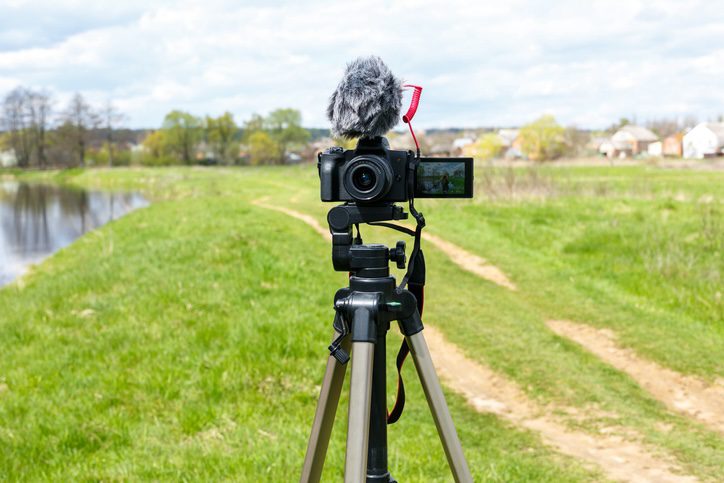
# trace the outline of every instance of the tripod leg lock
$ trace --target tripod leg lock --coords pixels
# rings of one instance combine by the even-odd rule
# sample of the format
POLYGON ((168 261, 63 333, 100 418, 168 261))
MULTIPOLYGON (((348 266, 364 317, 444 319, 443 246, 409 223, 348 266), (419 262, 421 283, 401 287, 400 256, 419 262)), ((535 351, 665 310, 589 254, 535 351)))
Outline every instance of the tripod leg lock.
POLYGON ((402 333, 406 336, 411 336, 418 333, 424 329, 421 318, 416 308, 413 315, 406 318, 400 319, 399 323, 402 333))
POLYGON ((335 330, 339 335, 336 337, 328 348, 332 356, 342 365, 346 364, 350 359, 350 355, 342 347, 342 342, 349 334, 349 326, 343 315, 338 311, 335 316, 333 326, 335 330))
POLYGON ((347 335, 341 335, 334 340, 332 344, 328 348, 330 353, 339 363, 343 365, 347 363, 350 359, 350 355, 341 347, 342 341, 347 335))
POLYGON ((423 326, 420 314, 418 308, 418 304, 416 298, 409 290, 397 290, 397 296, 400 304, 398 317, 399 323, 402 333, 406 336, 410 336, 422 331, 424 327, 423 326))

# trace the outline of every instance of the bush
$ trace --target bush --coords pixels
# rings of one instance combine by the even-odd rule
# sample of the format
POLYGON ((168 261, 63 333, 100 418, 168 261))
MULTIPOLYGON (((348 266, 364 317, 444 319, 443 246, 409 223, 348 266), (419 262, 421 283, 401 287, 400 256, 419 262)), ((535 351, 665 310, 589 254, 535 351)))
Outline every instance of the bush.
POLYGON ((177 165, 179 164, 178 160, 174 157, 166 155, 154 156, 152 153, 141 151, 133 153, 132 160, 132 164, 152 167, 155 166, 166 166, 177 165))
MULTIPOLYGON (((95 150, 88 154, 90 165, 102 167, 111 165, 110 160, 110 153, 107 145, 104 145, 101 149, 95 150)), ((127 166, 131 164, 132 155, 129 149, 119 149, 116 147, 113 151, 113 166, 127 166)))
POLYGON ((524 154, 530 159, 536 161, 543 161, 555 159, 561 156, 565 149, 565 141, 564 137, 565 129, 557 123, 554 117, 549 115, 544 115, 533 122, 523 126, 520 130, 521 147, 524 154))

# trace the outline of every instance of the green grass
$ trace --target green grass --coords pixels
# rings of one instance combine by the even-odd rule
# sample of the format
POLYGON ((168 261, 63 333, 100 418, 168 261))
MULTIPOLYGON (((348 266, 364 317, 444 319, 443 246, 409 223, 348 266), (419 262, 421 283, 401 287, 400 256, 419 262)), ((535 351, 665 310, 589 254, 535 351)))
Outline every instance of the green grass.
MULTIPOLYGON (((148 184, 143 179, 161 172, 119 172, 114 182, 155 186, 149 191, 156 202, 81 238, 35 269, 22 283, 0 289, 0 481, 146 480, 243 481, 292 481, 298 477, 320 383, 331 326, 331 298, 345 278, 328 267, 329 248, 311 229, 284 216, 249 204, 243 181, 249 173, 235 173, 232 184, 213 171, 163 171, 165 180, 148 184)), ((513 429, 491 416, 480 416, 451 394, 449 401, 477 481, 577 481, 598 479, 575 462, 551 452, 533 435, 513 429)), ((401 422, 390 429, 391 468, 401 481, 448 481, 450 476, 420 389, 408 367, 409 404, 401 422)), ((329 482, 341 479, 345 421, 339 416, 324 475, 329 482)), ((81 178, 93 178, 95 173, 75 173, 81 178)))
MULTIPOLYGON (((0 478, 4 467, 12 479, 32 469, 34 477, 192 479, 296 478, 322 370, 321 358, 329 335, 329 300, 345 276, 331 272, 328 244, 302 223, 248 203, 260 197, 317 216, 322 224, 328 207, 318 202, 318 180, 312 166, 231 170, 189 169, 89 171, 29 174, 27 178, 106 188, 140 188, 157 203, 87 236, 40 267, 22 290, 12 287, 0 291, 0 305, 11 307, 0 319, 1 374, 19 374, 0 396, 0 478), (119 410, 96 409, 95 392, 126 395, 120 420, 104 420, 119 410), (94 451, 57 451, 58 434, 94 441, 94 451), (83 340, 106 349, 77 355, 77 360, 66 353, 80 350, 83 340), (89 307, 94 312, 86 318, 77 315, 89 307), (22 415, 7 415, 11 406, 22 415)), ((462 271, 434 248, 427 248, 428 281, 426 317, 470 356, 505 374, 539 403, 578 408, 589 417, 569 420, 569 424, 593 433, 610 424, 634 428, 649 445, 674 456, 688 472, 713 481, 724 469, 724 443, 721 436, 684 417, 669 412, 629 378, 544 327, 545 319, 565 318, 615 330, 623 344, 666 367, 710 380, 724 376, 724 315, 722 303, 724 173, 635 167, 502 169, 478 166, 475 201, 419 200, 430 230, 500 266, 520 288, 514 293, 462 271)), ((490 416, 476 414, 450 394, 455 418, 477 480, 523 481, 597 478, 569 461, 544 450, 535 436, 516 430, 490 416)), ((447 480, 444 462, 418 387, 413 384, 410 409, 391 433, 393 474, 404 481, 447 480)), ((368 227, 365 239, 392 243, 396 236, 368 227)), ((340 477, 341 454, 331 453, 328 477, 340 477)), ((342 447, 344 422, 339 418, 334 447, 342 447)))

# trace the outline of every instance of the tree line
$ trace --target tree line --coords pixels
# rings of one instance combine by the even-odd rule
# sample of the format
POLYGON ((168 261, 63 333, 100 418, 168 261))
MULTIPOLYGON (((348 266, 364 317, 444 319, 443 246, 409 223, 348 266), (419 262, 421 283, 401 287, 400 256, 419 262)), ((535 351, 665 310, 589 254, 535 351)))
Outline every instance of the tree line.
POLYGON ((56 101, 50 93, 20 86, 9 92, 3 99, 0 108, 0 151, 11 150, 19 168, 38 168, 86 166, 115 166, 133 164, 151 165, 198 164, 281 164, 295 160, 295 153, 305 148, 312 134, 301 126, 301 113, 293 109, 277 109, 264 116, 256 114, 239 126, 229 111, 217 117, 199 116, 180 110, 169 111, 158 130, 135 131, 122 127, 126 117, 110 101, 101 106, 93 106, 78 92, 62 108, 56 109, 56 101))
POLYGON ((117 154, 114 132, 117 126, 125 118, 110 101, 100 108, 92 107, 80 93, 75 94, 61 110, 55 111, 55 100, 47 91, 35 90, 20 86, 12 90, 3 98, 0 110, 0 146, 13 152, 18 166, 24 168, 33 167, 44 168, 54 166, 85 166, 90 146, 90 133, 95 131, 102 136, 97 155, 101 156, 108 164, 113 165, 117 154))
POLYGON ((311 135, 309 131, 301 126, 302 119, 300 111, 285 108, 275 110, 265 116, 254 114, 239 127, 232 114, 227 112, 217 117, 206 116, 202 118, 187 112, 175 110, 166 115, 160 128, 149 134, 143 141, 139 163, 148 165, 197 164, 249 164, 253 165, 266 164, 283 164, 292 160, 291 151, 303 149, 309 140, 311 135))

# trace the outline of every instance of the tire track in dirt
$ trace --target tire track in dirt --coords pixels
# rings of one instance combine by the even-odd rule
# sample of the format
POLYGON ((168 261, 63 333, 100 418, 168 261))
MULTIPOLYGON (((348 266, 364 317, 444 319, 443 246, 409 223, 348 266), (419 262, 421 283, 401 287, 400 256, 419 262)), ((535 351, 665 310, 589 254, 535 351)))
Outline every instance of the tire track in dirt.
POLYGON ((545 443, 563 453, 598 467, 610 478, 621 481, 638 482, 690 482, 699 481, 695 477, 682 474, 681 469, 672 462, 650 452, 642 445, 630 439, 636 433, 629 429, 625 430, 629 438, 610 434, 595 435, 570 429, 550 415, 551 409, 541 407, 527 398, 517 385, 486 367, 467 358, 457 346, 448 342, 436 328, 427 325, 424 332, 438 373, 449 388, 465 397, 468 403, 480 412, 489 412, 539 434, 545 443))
POLYGON ((627 374, 654 397, 665 404, 671 410, 696 419, 710 428, 724 435, 724 381, 718 381, 712 385, 692 376, 687 376, 640 357, 632 350, 619 346, 614 332, 568 321, 550 320, 545 323, 553 332, 578 344, 618 370, 627 374))
MULTIPOLYGON (((699 481, 694 476, 686 475, 672 462, 655 455, 638 443, 629 439, 636 432, 626 429, 627 439, 614 435, 595 435, 569 429, 551 415, 551 409, 542 407, 527 398, 517 385, 486 367, 467 358, 458 347, 446 340, 438 330, 428 325, 425 330, 426 339, 438 374, 450 389, 462 395, 471 406, 480 412, 489 412, 539 434, 545 443, 559 451, 601 469, 611 479, 637 483, 642 482, 686 483, 699 481)), ((492 267, 485 260, 435 236, 426 235, 426 239, 447 254, 461 267, 487 280, 489 275, 494 272, 477 269, 471 270, 460 264, 469 262, 478 267, 492 267), (449 252, 455 253, 456 260, 449 252)), ((251 202, 255 205, 280 212, 306 223, 327 240, 331 239, 329 232, 312 217, 294 210, 269 204, 268 197, 251 202)), ((505 287, 515 291, 515 285, 511 284, 505 287)))

